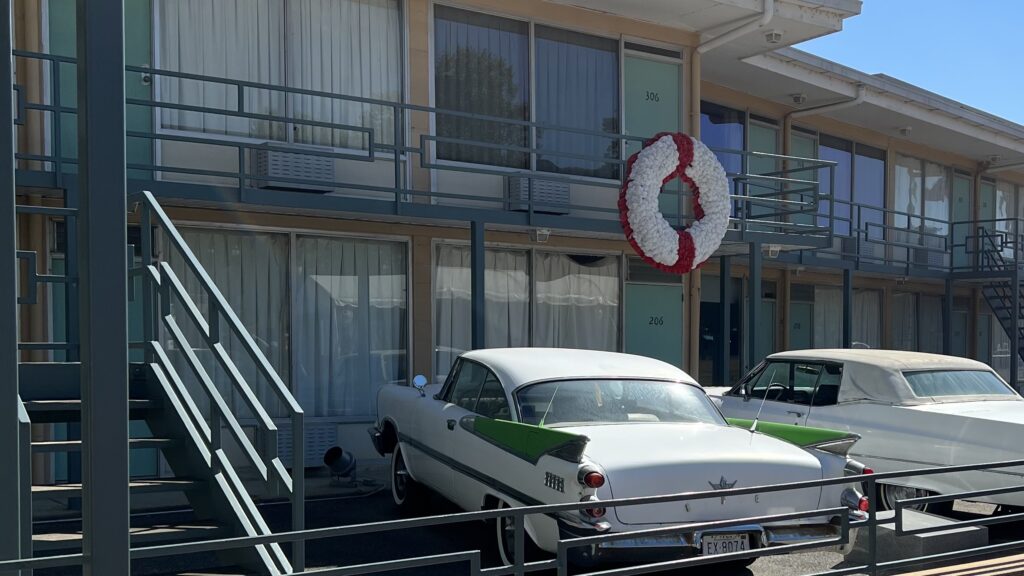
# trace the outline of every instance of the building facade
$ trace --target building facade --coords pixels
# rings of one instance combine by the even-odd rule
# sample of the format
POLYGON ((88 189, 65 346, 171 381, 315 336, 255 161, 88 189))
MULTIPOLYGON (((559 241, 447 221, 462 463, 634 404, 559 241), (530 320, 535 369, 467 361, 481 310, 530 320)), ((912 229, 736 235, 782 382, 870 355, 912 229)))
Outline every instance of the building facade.
MULTIPOLYGON (((234 310, 306 412, 307 461, 314 464, 328 445, 341 444, 362 457, 373 457, 363 429, 374 415, 377 388, 421 373, 441 379, 458 353, 478 346, 550 346, 624 351, 656 356, 686 369, 707 385, 728 385, 770 352, 800 348, 859 346, 940 352, 978 358, 1017 379, 1020 342, 998 304, 1015 305, 1012 289, 1000 295, 984 288, 1014 281, 1024 203, 1024 128, 888 77, 865 74, 784 46, 841 29, 861 9, 858 1, 739 0, 682 2, 429 0, 128 0, 125 4, 126 105, 128 190, 152 190, 234 310), (686 130, 715 149, 732 180, 735 216, 722 249, 695 274, 662 275, 638 259, 621 235, 616 207, 624 160, 650 135, 664 130, 686 130)), ((75 1, 42 0, 15 3, 19 111, 17 183, 25 203, 48 206, 75 190, 77 167, 75 1)), ((21 306, 22 342, 74 342, 67 311, 75 296, 64 283, 41 286, 38 302, 21 306)), ((20 248, 37 252, 40 274, 64 275, 68 228, 62 217, 23 213, 18 226, 20 248)), ((662 212, 681 227, 691 217, 688 192, 670 184, 663 195, 662 212)), ((69 360, 70 347, 23 350, 24 361, 69 360)), ((130 302, 130 333, 142 330, 141 298, 130 302)), ((39 463, 56 480, 67 474, 66 458, 39 463)), ((140 475, 160 467, 153 461, 132 460, 140 475)), ((202 302, 201 284, 184 279, 185 288, 202 302)), ((134 259, 141 259, 142 240, 136 227, 134 259)))

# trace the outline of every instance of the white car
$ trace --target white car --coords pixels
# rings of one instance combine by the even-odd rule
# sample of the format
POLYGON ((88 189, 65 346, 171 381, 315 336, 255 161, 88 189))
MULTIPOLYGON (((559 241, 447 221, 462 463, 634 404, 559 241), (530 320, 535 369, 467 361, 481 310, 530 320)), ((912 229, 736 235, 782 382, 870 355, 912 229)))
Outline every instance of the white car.
MULTIPOLYGON (((577 350, 532 348, 479 350, 460 355, 443 385, 428 386, 421 376, 413 387, 388 385, 379 392, 377 425, 369 430, 379 453, 392 455, 392 495, 398 506, 410 506, 426 485, 467 511, 515 506, 592 501, 594 506, 581 512, 527 516, 525 530, 536 547, 553 554, 560 538, 639 530, 683 523, 744 518, 845 506, 852 518, 861 518, 868 502, 849 484, 780 492, 605 509, 601 500, 834 478, 861 470, 844 455, 858 437, 852 434, 768 424, 774 434, 801 433, 806 449, 761 432, 750 432, 750 421, 731 427, 695 380, 677 368, 657 360, 625 354, 577 350)), ((834 538, 841 532, 839 517, 815 517, 771 524, 746 526, 665 537, 625 540, 594 549, 576 549, 573 562, 588 563, 608 559, 651 559, 721 553, 834 538)), ((502 562, 510 564, 511 519, 493 524, 502 562)))
MULTIPOLYGON (((760 420, 849 431, 862 436, 849 454, 877 472, 1014 460, 1020 457, 1019 439, 1024 431, 1024 400, 987 365, 973 360, 932 354, 899 351, 842 349, 794 351, 772 354, 733 388, 708 389, 727 417, 754 418, 760 409, 760 420)), ((1024 470, 1002 469, 896 479, 880 487, 879 502, 881 508, 893 508, 895 500, 1021 485, 1024 470)), ((978 500, 1004 505, 1024 507, 1024 492, 1014 492, 978 500)), ((933 512, 948 508, 948 504, 930 507, 933 512)))

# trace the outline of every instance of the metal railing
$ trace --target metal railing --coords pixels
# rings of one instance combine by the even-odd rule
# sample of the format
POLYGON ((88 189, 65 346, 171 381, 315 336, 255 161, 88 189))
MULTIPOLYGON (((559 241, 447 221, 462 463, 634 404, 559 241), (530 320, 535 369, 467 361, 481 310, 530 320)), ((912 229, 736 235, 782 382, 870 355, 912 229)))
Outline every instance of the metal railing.
MULTIPOLYGON (((147 363, 185 422, 197 446, 212 469, 225 472, 235 500, 242 504, 238 509, 256 533, 270 533, 268 528, 236 472, 243 466, 254 471, 270 490, 281 487, 291 501, 293 529, 301 530, 305 523, 304 470, 304 413, 299 404, 157 201, 148 191, 129 196, 129 204, 136 202, 142 229, 142 262, 131 274, 142 279, 143 339, 130 345, 144 349, 147 363), (288 472, 278 456, 278 427, 270 412, 282 416, 291 425, 292 455, 292 473, 288 472), (238 362, 244 359, 252 363, 279 409, 269 409, 239 370, 238 362), (205 316, 167 259, 172 252, 194 281, 207 305, 205 316), (224 396, 224 392, 230 392, 241 400, 250 415, 245 424, 255 427, 257 441, 255 447, 244 431, 235 410, 224 396), (183 325, 178 322, 184 316, 191 330, 213 354, 217 366, 207 366, 199 359, 183 325), (168 353, 168 347, 181 354, 179 358, 195 379, 199 391, 190 390, 168 353), (222 435, 226 428, 231 441, 239 447, 240 461, 232 461, 223 447, 222 435), (226 376, 224 390, 215 384, 210 372, 218 366, 226 376), (161 260, 156 259, 153 243, 157 230, 163 238, 161 260), (229 352, 225 345, 229 336, 238 344, 229 352), (195 398, 196 394, 204 401, 205 413, 195 398)), ((298 542, 293 550, 293 565, 300 570, 304 564, 303 544, 298 542)), ((276 546, 271 551, 282 565, 288 566, 281 550, 276 546)))
MULTIPOLYGON (((555 557, 529 562, 526 557, 524 518, 530 515, 554 515, 576 513, 594 506, 594 501, 497 509, 276 533, 272 534, 133 548, 130 552, 132 560, 152 559, 270 544, 294 543, 420 528, 445 526, 511 517, 513 524, 513 558, 510 564, 482 567, 483 551, 476 549, 386 560, 355 565, 297 569, 288 576, 310 575, 331 576, 380 573, 400 569, 457 564, 468 565, 472 574, 517 575, 553 569, 561 576, 568 574, 570 551, 580 547, 601 545, 612 541, 657 535, 676 535, 756 524, 768 524, 812 517, 839 517, 838 535, 804 543, 765 547, 717 555, 693 557, 613 568, 596 568, 586 573, 596 576, 656 573, 692 566, 854 544, 852 535, 867 535, 860 550, 865 554, 863 563, 814 573, 824 575, 869 574, 873 576, 890 570, 951 561, 1024 549, 1024 539, 947 552, 900 559, 886 559, 879 556, 878 526, 892 525, 896 536, 951 530, 961 526, 986 526, 1024 520, 1024 513, 1019 512, 950 522, 934 527, 907 529, 903 519, 904 511, 916 504, 947 502, 957 499, 968 500, 1024 491, 1024 484, 1011 484, 1006 487, 896 500, 893 518, 880 518, 874 498, 870 499, 866 519, 850 520, 845 506, 819 508, 787 513, 714 521, 677 523, 656 528, 559 539, 555 557)), ((1002 469, 1024 467, 1024 459, 1006 461, 925 468, 770 485, 606 500, 600 504, 607 509, 634 506, 768 494, 840 485, 861 484, 867 494, 876 494, 881 483, 904 478, 986 471, 1006 477, 1002 469)), ((60 556, 0 562, 0 570, 10 570, 82 565, 85 560, 81 553, 60 556)))
MULTIPOLYGON (((565 214, 564 228, 603 226, 617 219, 617 199, 624 175, 627 149, 634 149, 647 138, 623 134, 616 126, 600 131, 314 90, 128 65, 126 74, 152 83, 150 98, 126 97, 128 110, 143 111, 128 127, 129 173, 138 179, 206 186, 188 194, 211 193, 211 200, 222 200, 225 187, 245 192, 254 201, 270 202, 291 190, 314 189, 322 195, 302 194, 288 201, 312 207, 404 213, 433 204, 501 213, 523 212, 530 222, 537 214, 565 214), (333 178, 304 174, 265 174, 254 168, 254 155, 267 153, 301 155, 306 161, 327 161, 342 172, 333 178), (199 86, 222 95, 220 107, 182 97, 161 97, 171 87, 199 86), (526 197, 510 197, 507 186, 513 177, 529 182, 526 197), (560 200, 538 194, 546 184, 566 187, 560 200), (204 124, 217 124, 219 134, 204 130, 204 124), (170 150, 184 151, 182 158, 173 159, 170 150), (335 197, 326 202, 322 193, 335 197)), ((738 150, 715 150, 725 164, 736 167, 730 174, 734 204, 747 207, 734 213, 731 229, 739 233, 769 233, 788 236, 779 242, 817 247, 831 232, 829 226, 795 217, 800 214, 817 214, 823 197, 817 181, 804 175, 834 172, 834 162, 738 150)), ((45 132, 44 145, 17 151, 21 170, 45 174, 56 187, 70 185, 77 161, 64 126, 77 110, 62 102, 69 87, 61 85, 61 68, 75 66, 75 58, 15 50, 19 65, 41 67, 48 82, 40 101, 27 101, 29 91, 17 86, 19 120, 45 132)), ((680 228, 691 221, 690 192, 678 186, 665 189, 667 218, 680 228)))

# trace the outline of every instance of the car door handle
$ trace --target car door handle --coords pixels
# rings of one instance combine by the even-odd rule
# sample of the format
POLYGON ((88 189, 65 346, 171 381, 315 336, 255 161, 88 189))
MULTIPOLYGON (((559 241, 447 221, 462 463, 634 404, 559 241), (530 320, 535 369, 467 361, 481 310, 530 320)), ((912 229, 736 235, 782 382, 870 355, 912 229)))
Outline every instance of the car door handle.
POLYGON ((449 430, 454 430, 456 424, 456 420, 452 419, 448 419, 446 423, 448 431, 449 430))
POLYGON ((797 411, 787 411, 787 414, 792 414, 798 417, 802 417, 804 414, 803 412, 797 411))

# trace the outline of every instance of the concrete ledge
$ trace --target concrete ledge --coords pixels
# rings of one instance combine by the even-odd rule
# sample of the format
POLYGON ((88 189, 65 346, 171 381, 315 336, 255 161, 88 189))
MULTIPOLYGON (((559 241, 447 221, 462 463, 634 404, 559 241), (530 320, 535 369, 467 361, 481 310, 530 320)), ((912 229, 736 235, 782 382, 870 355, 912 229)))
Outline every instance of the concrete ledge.
MULTIPOLYGON (((877 514, 878 522, 892 522, 877 526, 877 561, 881 562, 906 559, 959 550, 974 548, 989 545, 988 530, 986 526, 957 526, 954 520, 931 514, 910 510, 903 510, 903 528, 909 530, 947 525, 950 529, 920 534, 896 536, 894 511, 881 512, 877 514)), ((856 563, 864 563, 868 562, 870 549, 869 530, 862 526, 858 531, 856 543, 847 560, 856 563)))

